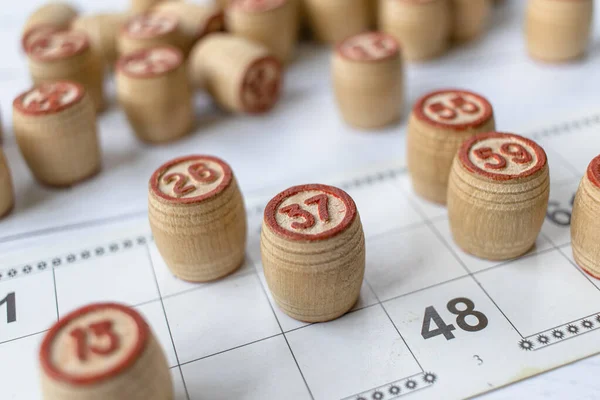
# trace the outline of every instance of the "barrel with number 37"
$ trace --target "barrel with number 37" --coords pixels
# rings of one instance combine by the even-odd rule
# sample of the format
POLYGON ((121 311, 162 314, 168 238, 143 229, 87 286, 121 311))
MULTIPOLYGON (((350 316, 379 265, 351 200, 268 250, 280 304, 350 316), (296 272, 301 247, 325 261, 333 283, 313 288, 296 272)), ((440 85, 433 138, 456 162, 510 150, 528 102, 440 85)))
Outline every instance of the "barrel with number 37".
POLYGON ((148 325, 138 312, 128 307, 113 303, 100 303, 85 306, 63 317, 46 333, 39 352, 43 398, 47 400, 169 400, 173 398, 173 386, 167 361, 163 351, 148 325))
POLYGON ((171 160, 157 169, 152 176, 149 183, 149 220, 156 245, 166 264, 174 275, 187 281, 198 282, 212 281, 232 273, 242 265, 245 256, 246 236, 246 213, 242 196, 230 166, 219 158, 203 155, 192 155, 171 160))
POLYGON ((275 196, 268 204, 265 210, 261 234, 261 252, 266 281, 275 301, 284 312, 293 318, 308 322, 323 322, 339 317, 351 309, 358 299, 365 269, 365 241, 362 225, 355 203, 347 193, 338 188, 317 184, 309 184, 290 188, 275 196))
POLYGON ((521 256, 533 247, 545 218, 548 205, 550 181, 546 154, 540 146, 531 140, 514 134, 492 132, 480 134, 466 141, 459 150, 455 158, 449 178, 447 199, 450 226, 455 243, 466 252, 482 258, 494 260, 504 260, 521 256))

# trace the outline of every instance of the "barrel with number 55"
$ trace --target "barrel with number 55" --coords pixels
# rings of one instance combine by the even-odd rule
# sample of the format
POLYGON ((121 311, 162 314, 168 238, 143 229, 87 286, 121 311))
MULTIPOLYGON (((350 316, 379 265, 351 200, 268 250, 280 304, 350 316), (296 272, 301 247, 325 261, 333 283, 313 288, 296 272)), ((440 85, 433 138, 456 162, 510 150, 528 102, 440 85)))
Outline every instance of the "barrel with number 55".
POLYGON ((156 245, 166 264, 174 275, 187 281, 198 282, 212 281, 228 275, 238 269, 244 261, 246 241, 246 214, 242 196, 230 166, 220 159, 215 157, 202 155, 192 155, 171 160, 156 170, 149 181, 149 220, 156 245))
POLYGON ((546 154, 540 146, 531 140, 514 134, 492 132, 477 135, 463 143, 455 158, 449 178, 447 201, 450 225, 454 240, 464 251, 482 258, 494 260, 504 260, 520 256, 532 248, 539 233, 545 217, 548 204, 550 180, 546 154))
POLYGON ((337 318, 349 311, 357 301, 363 280, 365 265, 365 241, 362 225, 355 203, 347 193, 338 188, 317 184, 309 184, 290 188, 275 196, 268 204, 265 210, 261 234, 261 252, 266 281, 275 301, 284 312, 295 319, 308 322, 323 322, 337 318))

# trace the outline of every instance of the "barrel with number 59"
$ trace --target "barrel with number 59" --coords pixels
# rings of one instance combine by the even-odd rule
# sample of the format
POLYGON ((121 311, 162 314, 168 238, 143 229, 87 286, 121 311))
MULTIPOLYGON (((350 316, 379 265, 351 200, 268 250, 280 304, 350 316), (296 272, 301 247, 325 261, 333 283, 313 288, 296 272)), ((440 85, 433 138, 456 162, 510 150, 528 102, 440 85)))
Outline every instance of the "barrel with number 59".
POLYGON ((546 154, 538 144, 529 139, 513 134, 492 132, 479 134, 468 140, 461 146, 454 160, 449 179, 447 198, 450 226, 454 240, 463 251, 482 258, 494 260, 504 260, 521 256, 533 247, 544 221, 548 205, 550 181, 546 154))
POLYGON ((201 282, 216 280, 233 272, 241 266, 244 260, 246 243, 246 213, 242 196, 230 166, 219 158, 203 155, 192 155, 171 160, 157 169, 152 176, 149 183, 149 220, 156 245, 166 264, 174 275, 186 281, 201 282))
POLYGON ((365 265, 365 242, 363 229, 355 203, 347 193, 335 187, 317 184, 309 184, 289 188, 276 196, 266 205, 261 233, 261 253, 265 277, 274 300, 285 313, 298 320, 309 322, 324 322, 340 317, 352 308, 358 299, 364 275, 365 265))

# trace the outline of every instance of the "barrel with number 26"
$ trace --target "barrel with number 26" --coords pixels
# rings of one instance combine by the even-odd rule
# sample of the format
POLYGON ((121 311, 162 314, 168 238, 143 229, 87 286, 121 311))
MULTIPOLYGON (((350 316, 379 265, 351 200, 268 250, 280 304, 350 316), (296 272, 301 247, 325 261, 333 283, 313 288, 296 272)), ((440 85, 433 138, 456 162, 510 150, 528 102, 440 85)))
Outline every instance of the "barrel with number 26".
POLYGON ((246 214, 242 196, 230 166, 216 157, 201 155, 193 155, 172 160, 158 168, 152 176, 149 183, 149 220, 156 245, 165 262, 173 274, 182 279, 195 282, 211 281, 227 275, 238 269, 244 261, 246 240, 246 214))

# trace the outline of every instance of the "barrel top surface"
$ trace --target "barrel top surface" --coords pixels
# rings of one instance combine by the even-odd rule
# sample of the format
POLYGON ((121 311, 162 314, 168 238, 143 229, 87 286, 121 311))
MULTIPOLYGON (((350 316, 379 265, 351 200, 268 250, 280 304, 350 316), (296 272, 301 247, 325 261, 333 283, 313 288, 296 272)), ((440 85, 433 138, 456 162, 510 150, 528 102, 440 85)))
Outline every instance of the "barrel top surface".
POLYGON ((150 180, 149 184, 151 192, 163 200, 173 204, 192 204, 204 201, 220 194, 230 185, 234 175, 229 165, 219 158, 206 155, 191 155, 174 159, 164 164, 155 171, 150 180))
POLYGON ((382 61, 397 57, 400 52, 400 47, 398 42, 395 38, 388 34, 380 32, 365 32, 350 37, 342 41, 337 47, 337 52, 344 58, 351 61, 364 62, 373 62, 382 61))
POLYGON ((80 386, 93 385, 124 373, 139 359, 146 347, 149 334, 148 326, 141 316, 131 308, 116 303, 101 303, 87 306, 74 311, 58 321, 45 336, 40 349, 40 362, 44 372, 50 379, 80 386))
POLYGON ((357 214, 357 208, 351 197, 342 190, 331 186, 318 184, 309 184, 292 187, 278 194, 267 204, 264 214, 264 220, 268 227, 278 235, 290 240, 299 241, 314 241, 323 240, 333 237, 347 229, 354 220, 357 214))
POLYGON ((420 120, 430 125, 444 129, 460 131, 477 128, 481 126, 493 118, 493 110, 491 105, 487 99, 480 95, 469 91, 458 89, 445 89, 429 93, 419 99, 415 105, 413 111, 414 115, 420 120))
POLYGON ((89 48, 89 41, 85 33, 77 31, 59 31, 47 30, 45 31, 39 31, 34 36, 30 38, 26 44, 26 51, 29 56, 35 60, 40 61, 55 61, 69 58, 82 53, 89 48))
POLYGON ((123 27, 122 30, 127 36, 137 39, 149 39, 162 36, 174 31, 178 25, 178 19, 176 16, 163 12, 153 12, 134 16, 128 20, 123 27))
POLYGON ((587 174, 587 176, 591 183, 595 185, 599 190, 600 188, 600 155, 599 155, 592 160, 588 167, 587 174))
POLYGON ((233 0, 230 5, 232 9, 250 13, 257 13, 269 11, 280 7, 290 0, 233 0))
POLYGON ((128 54, 118 59, 117 66, 117 70, 132 78, 152 78, 158 76, 164 75, 180 67, 183 63, 183 55, 180 50, 172 47, 165 46, 161 47, 155 47, 147 49, 142 49, 128 54))
POLYGON ((16 98, 12 105, 21 113, 34 116, 52 114, 62 111, 72 106, 80 101, 83 97, 85 93, 85 89, 81 84, 70 81, 58 81, 54 82, 47 82, 39 84, 16 98))
POLYGON ((257 59, 249 65, 245 72, 243 80, 240 89, 241 102, 243 110, 249 113, 261 113, 270 110, 278 100, 280 95, 282 83, 282 65, 274 56, 266 56, 257 59))
POLYGON ((464 142, 457 155, 462 164, 469 172, 497 181, 505 181, 523 178, 533 175, 544 168, 548 162, 545 152, 538 144, 531 140, 518 135, 507 133, 492 132, 479 134, 464 142))

